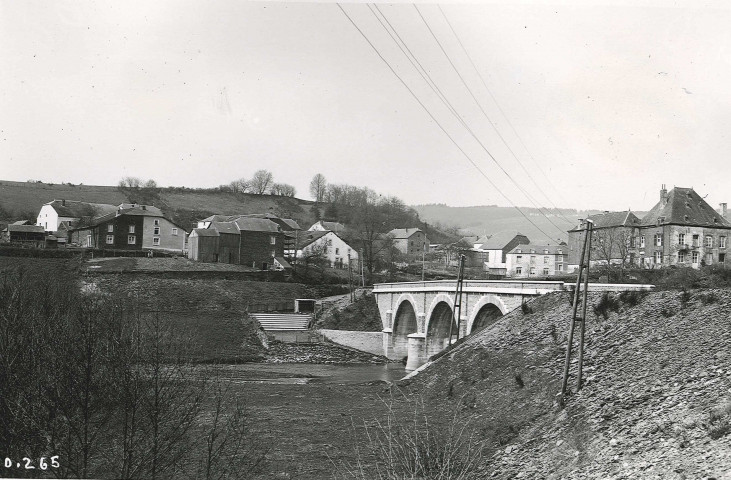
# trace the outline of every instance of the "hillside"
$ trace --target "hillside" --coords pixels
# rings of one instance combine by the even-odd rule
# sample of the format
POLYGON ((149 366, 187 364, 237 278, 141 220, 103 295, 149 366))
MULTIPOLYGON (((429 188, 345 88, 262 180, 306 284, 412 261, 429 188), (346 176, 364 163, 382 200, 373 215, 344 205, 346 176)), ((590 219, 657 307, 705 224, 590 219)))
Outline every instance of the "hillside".
POLYGON ((447 226, 455 226, 470 230, 476 235, 481 235, 504 231, 519 231, 535 242, 546 242, 546 237, 539 229, 543 230, 555 240, 566 241, 568 236, 566 232, 578 224, 578 219, 597 212, 583 212, 572 209, 543 209, 548 218, 535 208, 520 208, 536 226, 533 225, 514 208, 510 207, 484 206, 460 207, 452 207, 445 205, 430 204, 413 206, 422 220, 428 223, 437 223, 447 226))
MULTIPOLYGON (((563 409, 559 401, 570 304, 568 293, 554 293, 531 302, 534 313, 524 314, 519 309, 432 363, 406 383, 411 389, 452 412, 456 407, 480 433, 489 446, 482 473, 491 478, 730 478, 731 470, 731 290, 695 290, 691 292, 656 292, 641 296, 625 296, 614 303, 618 310, 602 315, 588 313, 584 389, 568 398, 563 409)), ((600 304, 600 295, 590 295, 590 307, 600 304)), ((569 386, 575 387, 575 362, 569 386)))

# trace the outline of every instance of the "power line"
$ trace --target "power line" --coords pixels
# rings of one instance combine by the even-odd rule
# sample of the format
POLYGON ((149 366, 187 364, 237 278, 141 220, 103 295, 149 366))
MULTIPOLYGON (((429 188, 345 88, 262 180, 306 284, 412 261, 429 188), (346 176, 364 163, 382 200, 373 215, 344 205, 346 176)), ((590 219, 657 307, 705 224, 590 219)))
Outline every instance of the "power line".
POLYGON ((552 237, 537 225, 516 205, 510 200, 472 159, 462 148, 442 125, 408 85, 383 56, 363 31, 358 26, 343 8, 340 3, 336 3, 341 11, 371 47, 374 51, 396 77, 443 132, 465 157, 508 203, 509 203, 531 224, 548 238, 552 240, 552 237))
MULTIPOLYGON (((513 157, 531 179, 530 175, 512 149, 487 114, 447 52, 416 4, 412 4, 437 44, 475 103, 513 157)), ((563 229, 554 223, 541 209, 528 192, 517 182, 512 177, 502 166, 489 151, 487 153, 504 173, 539 211, 554 227, 563 233, 563 229)))
MULTIPOLYGON (((456 39, 465 55, 480 79, 483 85, 512 131, 518 141, 529 156, 538 170, 543 176, 549 184, 559 196, 565 202, 560 192, 553 184, 550 179, 541 168, 540 165, 530 152, 510 120, 501 107, 472 58, 449 20, 439 4, 437 6, 446 22, 456 39)), ((562 218, 573 225, 575 222, 569 219, 562 214, 557 206, 553 203, 548 195, 543 191, 539 185, 527 171, 526 172, 538 189, 557 211, 562 218)))

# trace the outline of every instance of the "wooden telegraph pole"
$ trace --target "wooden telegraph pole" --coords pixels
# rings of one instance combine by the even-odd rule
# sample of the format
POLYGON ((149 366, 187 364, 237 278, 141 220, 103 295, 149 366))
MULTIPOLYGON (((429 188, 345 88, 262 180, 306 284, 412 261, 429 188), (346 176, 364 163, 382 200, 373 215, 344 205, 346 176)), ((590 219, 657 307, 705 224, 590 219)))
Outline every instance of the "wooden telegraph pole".
POLYGON ((589 270, 591 251, 591 241, 593 229, 593 222, 587 218, 584 234, 584 241, 580 259, 579 268, 574 294, 571 319, 565 361, 561 394, 562 400, 566 396, 574 332, 577 323, 580 324, 579 356, 578 361, 577 391, 581 389, 583 360, 584 341, 585 333, 585 322, 587 311, 587 301, 589 270), (580 288, 583 280, 582 305, 582 313, 580 317, 577 316, 580 288))
POLYGON ((449 338, 449 345, 452 345, 452 339, 453 327, 456 323, 457 329, 457 340, 459 340, 461 324, 462 299, 463 287, 464 271, 465 255, 461 254, 460 257, 460 262, 456 286, 453 314, 453 318, 450 323, 449 338))

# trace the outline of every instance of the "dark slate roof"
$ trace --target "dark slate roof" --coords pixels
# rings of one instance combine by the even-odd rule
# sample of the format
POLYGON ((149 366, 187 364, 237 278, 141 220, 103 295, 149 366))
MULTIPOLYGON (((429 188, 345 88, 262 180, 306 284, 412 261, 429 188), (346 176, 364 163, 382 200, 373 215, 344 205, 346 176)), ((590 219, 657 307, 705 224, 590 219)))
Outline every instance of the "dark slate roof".
POLYGON ((201 237, 216 237, 220 236, 218 231, 214 229, 195 228, 190 234, 196 236, 201 237))
POLYGON ((128 208, 122 208, 119 214, 129 215, 142 216, 159 217, 163 217, 163 213, 159 208, 152 206, 147 206, 138 205, 128 208))
POLYGON ((116 211, 118 207, 108 204, 102 204, 71 200, 53 200, 45 205, 51 205, 58 214, 59 216, 64 217, 76 218, 87 217, 93 217, 105 215, 116 211))
POLYGON ((306 231, 299 234, 297 249, 301 249, 313 243, 324 236, 332 232, 328 231, 306 231))
POLYGON ((89 219, 85 219, 81 221, 72 229, 75 230, 92 227, 99 225, 113 219, 118 216, 123 215, 139 216, 158 217, 165 218, 172 223, 180 228, 183 228, 165 217, 164 216, 159 208, 151 206, 143 206, 137 205, 133 207, 125 209, 117 208, 112 212, 104 215, 89 219))
POLYGON ((501 250, 505 248, 516 236, 521 236, 527 239, 524 235, 519 232, 515 231, 502 231, 494 234, 490 236, 487 242, 483 243, 480 248, 484 250, 501 250))
POLYGON ((234 222, 211 222, 209 229, 214 229, 223 234, 230 234, 239 235, 240 233, 239 229, 234 222))
POLYGON ((724 218, 691 188, 674 187, 667 195, 667 202, 659 201, 645 216, 641 222, 642 227, 661 224, 671 224, 695 226, 731 228, 731 223, 724 218))
POLYGON ((282 218, 281 220, 293 230, 301 230, 301 228, 296 221, 292 219, 282 218))
POLYGON ((19 220, 11 223, 13 224, 11 225, 32 225, 30 224, 32 223, 27 220, 19 220))
POLYGON ((274 222, 268 219, 263 218, 241 217, 234 221, 240 231, 249 231, 268 232, 277 233, 282 229, 274 222))
POLYGON ((422 231, 418 228, 407 228, 403 229, 394 229, 387 233, 396 239, 406 239, 410 237, 416 233, 422 231))
POLYGON ((41 233, 45 233, 44 226, 29 225, 25 225, 9 224, 6 229, 9 232, 20 232, 41 233))
MULTIPOLYGON (((641 225, 641 220, 633 213, 628 210, 626 211, 606 212, 595 214, 588 216, 588 219, 593 221, 593 229, 625 226, 641 225)), ((580 225, 569 231, 579 231, 584 229, 584 225, 580 225)))
POLYGON ((510 250, 508 253, 514 254, 513 253, 533 255, 545 255, 568 254, 568 247, 565 245, 545 245, 527 244, 525 245, 519 245, 510 250))

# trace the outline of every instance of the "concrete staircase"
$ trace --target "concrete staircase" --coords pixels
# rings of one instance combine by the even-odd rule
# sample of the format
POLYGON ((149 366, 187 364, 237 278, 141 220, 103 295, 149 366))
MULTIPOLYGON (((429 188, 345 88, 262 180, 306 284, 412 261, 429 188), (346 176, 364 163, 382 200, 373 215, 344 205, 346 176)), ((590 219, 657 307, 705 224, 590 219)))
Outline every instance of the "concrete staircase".
POLYGON ((266 331, 303 331, 307 330, 312 320, 312 314, 269 313, 251 313, 250 316, 257 320, 266 331))

